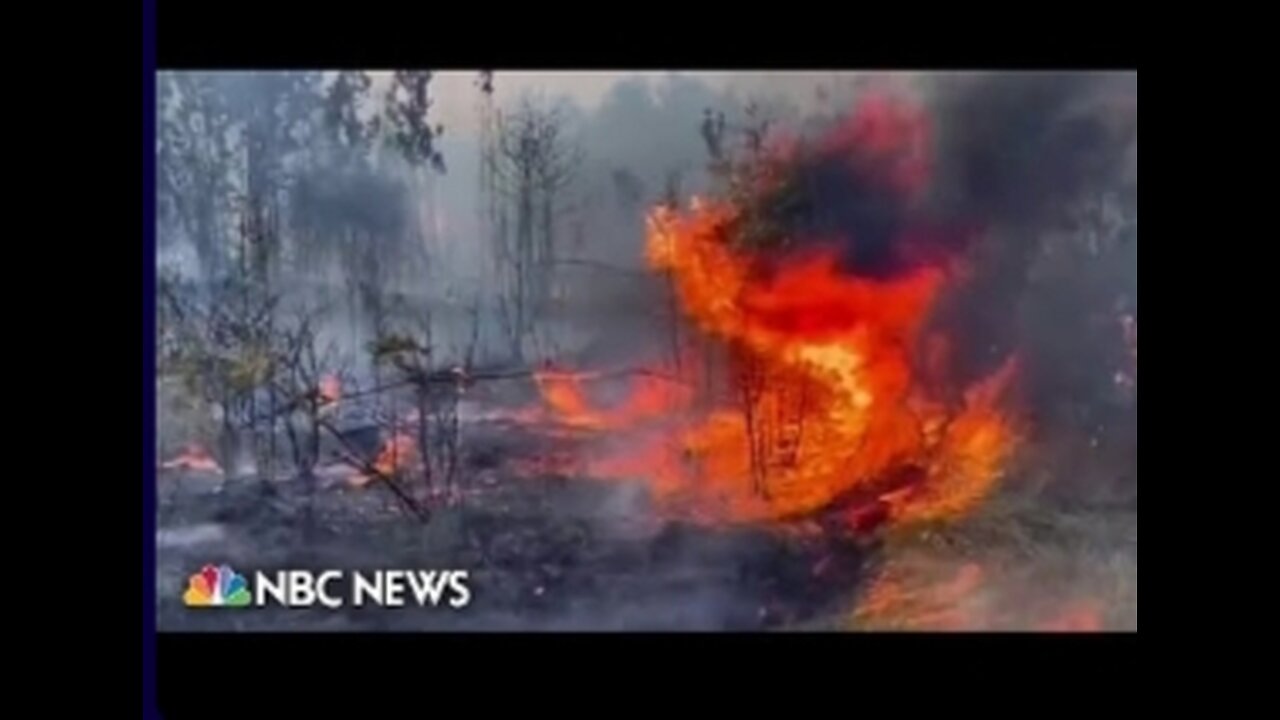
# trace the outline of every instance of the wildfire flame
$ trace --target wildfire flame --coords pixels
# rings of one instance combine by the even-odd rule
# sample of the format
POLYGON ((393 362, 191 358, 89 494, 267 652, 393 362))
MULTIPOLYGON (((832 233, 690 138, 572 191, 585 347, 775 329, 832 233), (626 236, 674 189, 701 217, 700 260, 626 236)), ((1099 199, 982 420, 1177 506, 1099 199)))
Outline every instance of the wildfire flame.
MULTIPOLYGON (((659 504, 677 514, 715 521, 771 521, 806 515, 856 496, 849 523, 929 521, 960 516, 992 491, 1015 444, 1016 427, 999 403, 1016 370, 1014 359, 950 403, 951 392, 917 376, 915 358, 945 345, 944 339, 924 347, 921 330, 945 285, 955 277, 943 263, 920 264, 887 277, 864 276, 841 267, 834 245, 809 244, 812 249, 779 257, 743 249, 733 234, 743 210, 729 202, 694 199, 688 213, 660 207, 649 216, 646 256, 652 270, 668 274, 681 310, 702 336, 718 342, 732 359, 728 392, 711 392, 711 408, 700 402, 716 382, 690 369, 701 363, 681 363, 685 370, 675 382, 642 377, 634 381, 629 397, 607 409, 590 402, 582 386, 588 375, 541 373, 536 380, 546 405, 562 424, 580 430, 631 430, 625 446, 590 455, 585 471, 593 477, 642 479, 649 483, 659 504)), ((926 127, 893 105, 873 103, 824 142, 822 151, 845 153, 886 173, 886 183, 900 193, 917 193, 928 169, 926 127)))
POLYGON ((672 386, 669 379, 643 375, 637 376, 633 381, 629 392, 620 404, 603 409, 589 399, 585 385, 600 376, 593 373, 578 373, 548 370, 535 373, 534 378, 542 398, 560 424, 570 428, 585 430, 602 430, 632 428, 639 424, 660 418, 672 408, 673 403, 681 399, 681 388, 672 386))
POLYGON ((348 482, 355 487, 362 487, 373 481, 379 475, 392 478, 397 477, 401 470, 412 465, 416 460, 417 449, 412 437, 403 433, 398 433, 387 439, 383 444, 378 454, 371 464, 377 474, 356 471, 348 478, 348 482))

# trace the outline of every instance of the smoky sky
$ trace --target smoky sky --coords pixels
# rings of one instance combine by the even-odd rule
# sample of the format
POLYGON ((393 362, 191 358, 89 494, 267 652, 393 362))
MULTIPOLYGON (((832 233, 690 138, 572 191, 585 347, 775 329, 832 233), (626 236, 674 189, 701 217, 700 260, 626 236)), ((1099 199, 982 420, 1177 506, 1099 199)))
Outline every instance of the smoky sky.
POLYGON ((1055 211, 1083 191, 1114 181, 1124 170, 1129 146, 1136 141, 1136 75, 1116 73, 1002 73, 985 75, 941 76, 932 82, 931 108, 937 125, 937 171, 934 202, 939 212, 993 223, 1022 224, 1050 221, 1055 211))
MULTIPOLYGON (((785 231, 822 243, 838 242, 846 268, 862 276, 886 277, 935 260, 938 254, 968 257, 973 276, 944 300, 933 321, 959 340, 956 373, 966 381, 989 373, 1026 339, 1018 336, 1018 308, 1027 291, 1030 273, 1046 234, 1069 229, 1068 218, 1077 203, 1111 192, 1122 192, 1129 202, 1136 201, 1136 75, 1119 73, 995 73, 930 76, 923 85, 921 98, 929 126, 928 177, 923 197, 917 202, 839 156, 818 154, 793 168, 792 198, 777 202, 785 231)), ((1055 324, 1068 318, 1045 318, 1055 324)))
MULTIPOLYGON (((1136 74, 1087 72, 901 74, 892 79, 925 108, 931 137, 929 178, 922 197, 910 198, 821 153, 793 169, 799 194, 776 200, 783 227, 799 237, 841 242, 847 267, 861 274, 889 276, 939 255, 953 256, 982 241, 990 246, 964 296, 954 298, 943 311, 972 346, 1011 348, 1010 310, 1021 294, 1043 232, 1059 223, 1075 198, 1112 185, 1136 188, 1136 74)), ((708 191, 707 149, 698 130, 709 108, 741 123, 743 103, 790 97, 796 105, 776 112, 815 134, 855 110, 864 87, 859 75, 730 74, 720 78, 688 72, 660 76, 529 74, 507 81, 497 73, 498 103, 505 108, 529 88, 545 87, 547 103, 564 102, 570 137, 586 156, 565 199, 558 255, 643 271, 644 213, 674 187, 682 200, 708 191), (579 83, 593 88, 591 97, 557 97, 558 90, 579 83), (809 97, 820 89, 823 101, 809 97)), ((409 192, 398 173, 383 167, 361 174, 327 164, 305 171, 292 189, 293 215, 302 229, 345 228, 376 237, 404 234, 413 211, 428 204, 439 237, 434 279, 422 287, 453 287, 488 275, 479 211, 479 146, 472 115, 479 96, 471 74, 445 75, 436 107, 448 130, 441 141, 449 172, 430 179, 434 195, 409 192)), ((276 78, 262 86, 228 82, 242 105, 284 84, 276 78)), ((614 276, 595 276, 589 294, 596 298, 621 286, 614 276)), ((380 102, 381 85, 370 97, 380 102)))
MULTIPOLYGON (((1126 171, 1136 139, 1136 78, 1131 75, 1091 73, 1003 73, 935 76, 924 84, 924 128, 930 139, 927 153, 927 197, 921 203, 885 182, 886 168, 851 161, 848 147, 808 154, 785 171, 790 179, 779 192, 761 198, 762 213, 798 242, 839 243, 846 268, 861 275, 879 277, 896 274, 941 253, 963 252, 982 232, 1015 230, 1020 248, 1009 248, 1017 256, 1033 247, 1036 229, 1056 223, 1065 207, 1090 189, 1116 182, 1126 171)), ((901 123, 904 134, 915 119, 889 119, 884 122, 901 123)), ((1025 261, 1009 269, 1025 269, 1025 261)), ((857 104, 847 112, 859 113, 857 104)))
MULTIPOLYGON (((1017 310, 1027 297, 1031 269, 1047 235, 1067 229, 1067 215, 1079 202, 1124 189, 1137 180, 1127 177, 1132 150, 1136 145, 1136 75, 1115 73, 1003 73, 986 75, 942 76, 934 81, 931 107, 937 126, 937 168, 930 201, 932 213, 982 228, 984 246, 971 281, 945 303, 938 319, 965 340, 957 360, 963 379, 984 374, 1027 340, 1019 335, 1017 310)), ((1081 308, 1073 315, 1046 315, 1034 318, 1033 325, 1063 327, 1080 320, 1081 308)), ((1074 339, 1081 348, 1099 343, 1098 337, 1083 332, 1074 339)), ((1072 365, 1072 358, 1058 356, 1050 363, 1056 368, 1072 365)))

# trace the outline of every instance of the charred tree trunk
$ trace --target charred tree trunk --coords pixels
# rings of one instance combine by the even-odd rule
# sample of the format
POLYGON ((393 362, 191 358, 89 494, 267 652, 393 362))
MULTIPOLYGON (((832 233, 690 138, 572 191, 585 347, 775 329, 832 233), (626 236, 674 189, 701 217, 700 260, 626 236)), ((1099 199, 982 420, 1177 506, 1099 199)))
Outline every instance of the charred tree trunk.
POLYGON ((417 446, 422 457, 422 485, 430 497, 435 485, 431 476, 431 454, 430 450, 431 442, 430 421, 431 417, 430 400, 429 396, 430 386, 424 382, 415 388, 417 393, 417 446))

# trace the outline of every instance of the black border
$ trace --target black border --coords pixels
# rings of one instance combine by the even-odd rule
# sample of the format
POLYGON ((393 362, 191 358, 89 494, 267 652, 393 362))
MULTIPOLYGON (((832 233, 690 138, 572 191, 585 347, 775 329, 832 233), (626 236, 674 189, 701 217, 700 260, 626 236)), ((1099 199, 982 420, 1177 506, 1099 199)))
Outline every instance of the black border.
POLYGON ((650 3, 615 8, 526 6, 387 4, 370 3, 330 8, 311 3, 223 0, 215 6, 160 0, 158 66, 169 69, 373 68, 424 67, 435 69, 700 69, 717 70, 948 69, 1136 69, 1136 28, 1120 8, 1109 8, 1104 28, 1095 14, 1055 12, 1051 27, 1043 21, 1021 26, 1012 15, 984 17, 964 12, 954 19, 935 9, 913 11, 912 17, 884 17, 877 7, 836 8, 760 6, 723 8, 688 3, 673 7, 650 3))
POLYGON ((142 157, 143 170, 142 201, 142 234, 143 238, 141 298, 143 311, 140 348, 142 356, 141 366, 143 442, 142 447, 142 507, 143 599, 143 718, 158 717, 157 691, 155 566, 156 481, 155 474, 156 403, 155 392, 155 286, 156 262, 155 237, 156 87, 156 0, 143 0, 142 157))
POLYGON ((1131 688, 1136 659, 1136 633, 1039 635, 1029 634, 435 634, 431 635, 305 634, 200 635, 164 633, 160 635, 160 705, 171 719, 211 702, 210 688, 233 692, 238 707, 256 709, 279 702, 293 718, 313 709, 332 716, 335 707, 352 702, 369 718, 377 711, 415 708, 436 713, 448 707, 472 713, 503 699, 534 712, 580 704, 597 710, 646 699, 677 700, 692 691, 720 696, 726 702, 760 699, 819 701, 855 711, 867 699, 889 699, 904 709, 949 685, 962 682, 968 691, 948 701, 956 708, 979 708, 1003 689, 1056 686, 1063 691, 1131 688))
POLYGON ((992 40, 938 16, 889 21, 855 11, 762 8, 758 11, 640 6, 615 10, 562 10, 536 23, 508 9, 451 10, 380 8, 362 2, 358 9, 227 0, 213 6, 162 0, 144 0, 143 397, 144 717, 156 717, 157 702, 171 718, 233 694, 238 709, 275 697, 297 715, 310 703, 329 713, 348 694, 365 710, 383 702, 434 711, 442 694, 474 707, 489 694, 508 695, 508 683, 526 680, 541 693, 524 702, 531 710, 585 697, 584 687, 635 697, 704 687, 708 677, 725 675, 731 684, 785 697, 808 687, 855 703, 855 695, 887 693, 881 683, 927 689, 937 676, 973 677, 972 700, 1011 682, 1071 683, 1082 672, 1126 686, 1136 663, 1136 633, 1089 635, 701 635, 546 635, 225 635, 155 634, 154 531, 154 110, 156 69, 398 67, 529 69, 1010 69, 1023 68, 1136 69, 1136 33, 1117 12, 1101 31, 1096 16, 1053 20, 1054 28, 1012 28, 1008 18, 969 18, 969 24, 985 23, 992 40), (741 20, 758 14, 757 28, 741 20))

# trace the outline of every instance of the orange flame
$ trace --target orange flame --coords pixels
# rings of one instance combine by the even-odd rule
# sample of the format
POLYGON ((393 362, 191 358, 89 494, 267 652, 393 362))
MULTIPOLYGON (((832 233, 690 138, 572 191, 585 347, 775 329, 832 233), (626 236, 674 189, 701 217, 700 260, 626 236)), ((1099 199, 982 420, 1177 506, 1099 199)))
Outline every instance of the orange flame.
MULTIPOLYGON (((645 258, 653 270, 667 275, 678 304, 700 335, 725 349, 729 366, 712 372, 713 361, 682 363, 676 381, 636 380, 628 397, 606 409, 590 401, 581 384, 589 376, 550 374, 537 377, 543 401, 563 426, 578 431, 605 431, 606 447, 589 448, 582 470, 595 477, 644 479, 660 505, 675 513, 711 521, 751 522, 785 520, 837 507, 858 530, 889 522, 935 521, 965 514, 991 493, 1016 442, 1016 428, 1000 405, 1016 369, 1014 359, 964 393, 952 393, 946 378, 947 337, 922 338, 922 329, 945 286, 962 271, 945 233, 913 226, 901 234, 902 262, 872 278, 840 267, 839 241, 822 247, 806 237, 802 246, 827 248, 781 255, 744 248, 738 226, 768 227, 749 211, 757 198, 766 209, 810 158, 798 143, 786 138, 770 151, 760 174, 746 173, 750 195, 735 202, 693 200, 688 213, 662 206, 649 215, 645 258)), ((861 179, 909 205, 926 186, 931 166, 930 122, 917 107, 887 96, 870 97, 816 146, 819 157, 845 163, 861 179)), ((784 230, 772 229, 775 247, 796 247, 784 230)))
POLYGON ((574 429, 589 430, 622 429, 659 418, 669 411, 673 405, 681 399, 681 388, 671 386, 668 379, 644 375, 633 378, 630 390, 622 402, 607 408, 598 408, 589 397, 584 384, 600 376, 596 374, 564 372, 549 370, 535 373, 534 378, 542 398, 560 424, 574 429))
POLYGON ((607 410, 591 404, 581 386, 587 375, 540 374, 537 381, 545 403, 563 424, 581 430, 634 429, 625 448, 587 459, 585 471, 592 476, 645 479, 661 504, 680 514, 722 521, 778 520, 817 511, 854 491, 870 491, 893 521, 925 521, 957 516, 972 508, 991 491, 1014 444, 1015 429, 998 404, 1015 370, 1013 361, 968 392, 959 408, 933 400, 912 373, 921 327, 946 278, 943 270, 927 266, 891 280, 869 279, 841 273, 832 254, 814 254, 787 262, 765 277, 753 265, 753 257, 730 249, 723 230, 735 216, 731 205, 694 201, 692 212, 682 216, 663 207, 650 216, 647 256, 652 268, 670 273, 682 308, 701 333, 724 342, 739 363, 738 401, 720 401, 708 411, 697 408, 691 388, 707 380, 689 376, 678 382, 642 377, 625 400, 607 410), (874 492, 885 479, 915 466, 924 470, 918 482, 874 492))
MULTIPOLYGON (((417 449, 412 437, 403 433, 398 433, 386 440, 371 465, 378 475, 395 478, 403 469, 411 466, 416 461, 417 449)), ((378 477, 373 473, 365 473, 356 471, 347 479, 352 486, 363 487, 378 477)))

